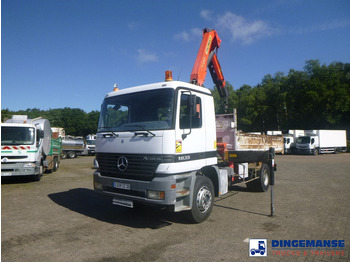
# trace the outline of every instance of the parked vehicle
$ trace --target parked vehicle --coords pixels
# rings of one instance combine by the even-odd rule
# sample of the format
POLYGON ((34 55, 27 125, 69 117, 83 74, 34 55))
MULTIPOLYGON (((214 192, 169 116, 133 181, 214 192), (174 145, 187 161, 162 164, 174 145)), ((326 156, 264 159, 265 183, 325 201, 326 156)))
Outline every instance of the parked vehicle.
POLYGON ((283 135, 284 139, 284 152, 287 154, 295 153, 295 142, 297 138, 304 135, 306 131, 302 130, 288 130, 288 133, 287 133, 283 135))
POLYGON ((57 136, 62 138, 66 136, 64 128, 58 127, 51 127, 51 129, 53 133, 57 134, 59 135, 57 136))
POLYGON ((82 137, 66 136, 62 138, 62 149, 61 158, 63 159, 70 158, 74 158, 78 156, 79 155, 87 155, 87 148, 86 143, 82 137))
POLYGON ((52 138, 50 123, 47 119, 40 118, 30 119, 25 115, 14 115, 12 118, 1 124, 1 176, 32 176, 35 180, 39 181, 44 171, 52 172, 57 170, 60 160, 59 153, 61 149, 61 145, 60 141, 52 138))
MULTIPOLYGON (((190 78, 191 83, 172 80, 171 71, 166 71, 166 81, 114 91, 107 94, 102 104, 96 142, 96 157, 98 169, 94 173, 94 190, 113 197, 113 204, 130 207, 137 203, 165 207, 174 212, 186 211, 190 220, 197 223, 207 220, 212 210, 215 196, 221 196, 227 193, 233 184, 243 182, 251 189, 265 191, 269 188, 270 177, 274 170, 274 157, 273 150, 267 151, 236 150, 225 147, 225 142, 218 153, 217 146, 216 122, 213 97, 209 89, 202 87, 205 78, 207 65, 221 97, 225 99, 228 95, 221 69, 215 53, 221 42, 215 30, 204 29, 203 40, 190 78)), ((228 132, 230 136, 234 136, 236 132, 228 132)))
POLYGON ((53 160, 49 162, 49 167, 47 168, 47 172, 50 173, 57 171, 59 167, 60 163, 62 148, 62 138, 58 136, 60 135, 54 131, 52 134, 50 151, 48 155, 48 158, 50 158, 53 160))
POLYGON ((270 148, 275 148, 275 153, 284 154, 284 146, 283 139, 281 131, 268 131, 266 135, 259 132, 248 132, 237 131, 237 119, 236 112, 235 108, 233 114, 222 114, 216 115, 216 127, 217 139, 218 145, 223 142, 227 144, 227 149, 232 150, 232 149, 237 150, 266 151, 270 148))
POLYGON ((272 147, 275 148, 275 153, 280 154, 284 154, 284 147, 283 136, 281 135, 274 135, 256 134, 241 132, 237 132, 237 149, 250 150, 263 150, 265 151, 272 147))
POLYGON ((95 150, 96 136, 95 134, 90 134, 86 136, 86 142, 88 150, 88 155, 93 155, 95 154, 95 150))
POLYGON ((312 154, 316 155, 326 153, 331 153, 346 152, 347 148, 347 144, 346 131, 344 130, 306 130, 304 136, 300 136, 296 141, 296 152, 300 154, 312 154))

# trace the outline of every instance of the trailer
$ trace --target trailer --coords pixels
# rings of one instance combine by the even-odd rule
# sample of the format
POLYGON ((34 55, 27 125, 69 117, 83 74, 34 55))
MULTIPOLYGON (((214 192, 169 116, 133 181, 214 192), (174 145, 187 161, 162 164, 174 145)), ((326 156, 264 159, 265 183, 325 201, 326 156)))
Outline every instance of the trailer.
POLYGON ((70 136, 69 135, 62 138, 62 148, 61 157, 62 159, 71 158, 75 158, 80 155, 87 155, 88 150, 86 144, 86 143, 82 137, 78 137, 70 136))
POLYGON ((47 168, 46 172, 50 173, 55 172, 59 169, 60 162, 61 158, 62 146, 62 139, 63 138, 59 137, 59 134, 55 132, 52 132, 51 144, 47 159, 48 163, 47 164, 48 168, 47 168))

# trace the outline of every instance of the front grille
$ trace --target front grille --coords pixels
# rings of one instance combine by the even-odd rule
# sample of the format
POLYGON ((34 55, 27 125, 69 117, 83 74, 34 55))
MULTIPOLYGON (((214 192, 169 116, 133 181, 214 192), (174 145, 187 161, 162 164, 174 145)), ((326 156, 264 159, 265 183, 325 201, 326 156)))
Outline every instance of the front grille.
POLYGON ((112 192, 125 195, 133 196, 145 198, 146 196, 146 192, 144 191, 139 191, 129 190, 119 189, 111 187, 104 186, 103 189, 103 190, 108 192, 112 192))
POLYGON ((1 172, 14 172, 17 170, 15 169, 1 169, 1 172))
POLYGON ((1 159, 5 158, 10 159, 25 159, 29 156, 23 155, 21 156, 1 156, 1 159))
POLYGON ((96 158, 98 162, 100 172, 102 176, 128 179, 141 180, 149 181, 153 179, 156 170, 159 164, 162 163, 171 161, 171 159, 167 159, 161 155, 150 155, 128 154, 102 153, 97 153, 96 158), (127 160, 127 168, 122 172, 118 167, 118 159, 121 157, 125 157, 127 160))

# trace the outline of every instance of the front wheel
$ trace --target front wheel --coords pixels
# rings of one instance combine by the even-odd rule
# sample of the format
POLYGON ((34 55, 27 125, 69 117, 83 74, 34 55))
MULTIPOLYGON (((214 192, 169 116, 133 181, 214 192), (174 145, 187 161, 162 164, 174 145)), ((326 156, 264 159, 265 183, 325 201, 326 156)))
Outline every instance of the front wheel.
POLYGON ((206 220, 209 216, 212 210, 214 202, 214 187, 211 181, 208 177, 204 176, 197 176, 194 188, 192 204, 192 208, 189 212, 189 218, 192 222, 196 223, 200 223, 206 220))
POLYGON ((34 174, 33 180, 36 181, 40 181, 42 176, 43 176, 44 170, 43 164, 41 162, 39 169, 39 174, 35 175, 34 174))

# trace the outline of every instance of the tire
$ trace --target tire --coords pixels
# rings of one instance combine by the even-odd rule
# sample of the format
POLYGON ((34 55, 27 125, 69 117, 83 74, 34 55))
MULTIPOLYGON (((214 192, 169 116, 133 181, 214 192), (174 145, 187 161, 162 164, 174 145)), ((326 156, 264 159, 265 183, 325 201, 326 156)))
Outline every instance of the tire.
POLYGON ((319 148, 318 150, 317 148, 313 150, 313 155, 316 156, 319 154, 319 148))
POLYGON ((250 190, 260 192, 265 192, 268 190, 270 181, 270 172, 269 168, 267 164, 262 164, 262 166, 259 173, 259 178, 255 180, 248 183, 247 184, 247 188, 250 190))
POLYGON ((194 188, 192 204, 192 209, 188 212, 189 217, 188 217, 191 222, 196 223, 200 223, 206 220, 210 215, 213 208, 214 202, 215 193, 214 191, 214 187, 211 181, 208 177, 204 176, 197 176, 194 188))
POLYGON ((73 151, 69 151, 67 155, 68 158, 75 158, 76 157, 76 153, 73 151))
POLYGON ((42 163, 41 164, 39 170, 39 174, 35 175, 34 174, 33 180, 36 181, 40 181, 42 176, 44 172, 44 167, 42 163))
POLYGON ((66 159, 67 157, 67 152, 63 152, 62 150, 61 155, 61 159, 66 159))
POLYGON ((59 167, 58 158, 56 157, 54 158, 54 162, 53 171, 56 172, 57 171, 59 167))

